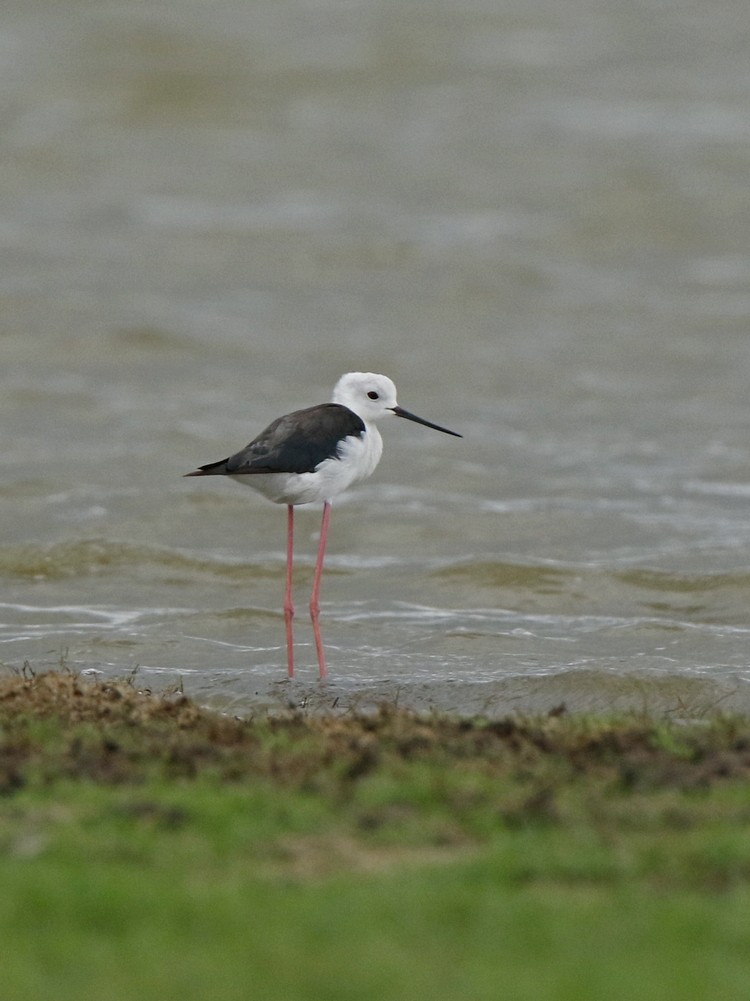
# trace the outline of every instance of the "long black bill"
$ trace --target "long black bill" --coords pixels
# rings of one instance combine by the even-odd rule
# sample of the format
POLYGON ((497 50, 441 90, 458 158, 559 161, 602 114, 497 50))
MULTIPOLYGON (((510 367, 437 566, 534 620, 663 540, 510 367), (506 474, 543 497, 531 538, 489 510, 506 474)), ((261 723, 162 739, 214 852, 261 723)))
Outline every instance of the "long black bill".
POLYGON ((391 408, 393 413, 400 417, 417 423, 456 437, 464 437, 458 433, 423 419, 405 410, 399 406, 391 408))

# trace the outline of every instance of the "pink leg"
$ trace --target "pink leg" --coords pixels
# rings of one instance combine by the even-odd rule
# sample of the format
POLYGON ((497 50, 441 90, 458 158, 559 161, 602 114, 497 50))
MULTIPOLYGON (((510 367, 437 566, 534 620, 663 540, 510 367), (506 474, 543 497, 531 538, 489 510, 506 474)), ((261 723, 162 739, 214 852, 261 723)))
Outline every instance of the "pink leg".
POLYGON ((320 611, 319 596, 326 545, 331 512, 331 506, 330 501, 324 502, 319 545, 310 603, 310 612, 319 666, 320 679, 324 679, 327 675, 327 671, 323 644, 319 626, 319 617, 320 611))
POLYGON ((287 569, 285 594, 283 607, 286 632, 287 658, 288 664, 288 675, 291 679, 294 675, 293 627, 292 622, 295 612, 292 596, 293 544, 294 509, 292 505, 288 505, 287 542, 287 569))

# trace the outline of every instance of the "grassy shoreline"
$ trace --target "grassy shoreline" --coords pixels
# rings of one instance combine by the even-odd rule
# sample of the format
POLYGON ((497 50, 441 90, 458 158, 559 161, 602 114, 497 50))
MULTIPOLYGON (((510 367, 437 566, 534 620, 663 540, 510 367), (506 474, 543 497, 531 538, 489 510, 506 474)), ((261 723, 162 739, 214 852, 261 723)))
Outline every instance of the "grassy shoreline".
POLYGON ((721 717, 693 722, 578 717, 560 713, 537 719, 478 720, 419 716, 386 706, 375 714, 290 715, 238 721, 203 709, 182 695, 150 695, 130 685, 90 682, 64 672, 0 680, 0 932, 4 944, 0 994, 9 1001, 45 997, 86 999, 381 998, 566 998, 740 998, 750 975, 750 719, 721 717))

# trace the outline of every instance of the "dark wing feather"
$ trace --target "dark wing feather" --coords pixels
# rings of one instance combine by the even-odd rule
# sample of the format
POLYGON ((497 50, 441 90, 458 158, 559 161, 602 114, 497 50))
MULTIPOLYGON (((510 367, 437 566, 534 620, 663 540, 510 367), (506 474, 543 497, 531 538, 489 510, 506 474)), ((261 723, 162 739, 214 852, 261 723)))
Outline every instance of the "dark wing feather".
POLYGON ((340 440, 351 435, 362 435, 365 430, 364 422, 348 408, 338 404, 324 404, 287 414, 273 422, 242 450, 226 459, 200 467, 193 475, 209 475, 213 474, 236 475, 271 473, 300 473, 311 472, 326 459, 336 457, 340 440))

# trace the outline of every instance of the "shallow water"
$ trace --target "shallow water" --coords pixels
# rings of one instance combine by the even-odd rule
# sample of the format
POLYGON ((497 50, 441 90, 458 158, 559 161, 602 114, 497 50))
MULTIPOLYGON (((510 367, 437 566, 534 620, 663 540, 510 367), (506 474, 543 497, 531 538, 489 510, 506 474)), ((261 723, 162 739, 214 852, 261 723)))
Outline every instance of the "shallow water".
MULTIPOLYGON (((11 2, 0 35, 4 167, 0 177, 0 415, 3 431, 0 486, 0 661, 9 668, 58 664, 162 687, 175 684, 217 706, 244 713, 289 703, 342 708, 382 701, 460 711, 635 708, 676 714, 750 708, 750 464, 748 387, 750 96, 742 3, 721 0, 703 15, 683 4, 545 3, 252 2, 116 3, 11 2), (384 371, 397 381, 400 405, 464 433, 462 441, 398 421, 384 427, 385 457, 374 477, 335 504, 322 608, 332 681, 318 686, 309 625, 299 616, 299 680, 285 682, 283 639, 284 511, 232 483, 181 479, 189 469, 235 451, 279 413, 326 400, 339 373, 351 369, 384 371)), ((320 512, 303 508, 298 518, 298 606, 305 609, 320 512)))

